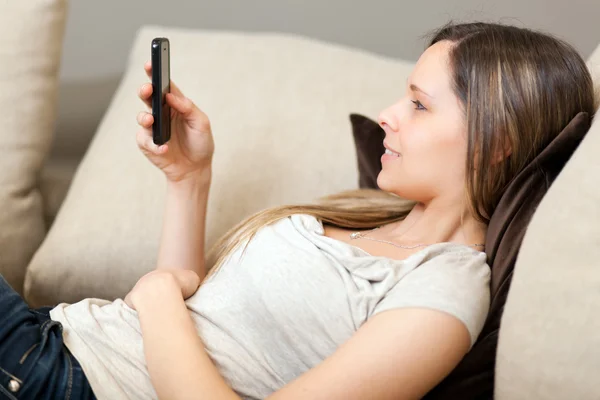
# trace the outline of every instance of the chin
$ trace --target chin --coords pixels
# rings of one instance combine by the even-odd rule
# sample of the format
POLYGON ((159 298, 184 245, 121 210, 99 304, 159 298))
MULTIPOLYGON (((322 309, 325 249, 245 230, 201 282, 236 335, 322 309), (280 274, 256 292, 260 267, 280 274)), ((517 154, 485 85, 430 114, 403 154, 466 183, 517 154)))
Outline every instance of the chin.
POLYGON ((397 196, 404 199, 408 200, 417 201, 416 199, 413 199, 415 193, 413 192, 411 196, 410 188, 404 187, 398 184, 398 180, 396 179, 393 180, 386 176, 385 177, 386 173, 380 172, 377 179, 377 185, 381 190, 397 196))
POLYGON ((398 173, 394 174, 394 171, 387 170, 384 166, 377 176, 377 185, 382 189, 390 189, 390 186, 392 186, 399 181, 397 174, 398 173))
POLYGON ((396 188, 394 186, 392 181, 387 177, 385 172, 382 170, 379 174, 377 178, 377 184, 378 188, 384 191, 390 192, 394 192, 396 188))

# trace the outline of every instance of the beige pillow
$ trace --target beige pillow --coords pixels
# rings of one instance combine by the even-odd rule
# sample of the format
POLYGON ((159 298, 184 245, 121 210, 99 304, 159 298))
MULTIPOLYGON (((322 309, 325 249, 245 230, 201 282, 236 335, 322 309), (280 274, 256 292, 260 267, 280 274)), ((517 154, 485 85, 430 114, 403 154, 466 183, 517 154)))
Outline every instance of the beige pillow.
MULTIPOLYGON (((502 400, 524 399, 549 400, 563 399, 594 400, 599 398, 597 377, 600 367, 600 321, 598 317, 600 278, 600 188, 598 181, 600 174, 600 115, 597 114, 589 132, 548 191, 533 217, 521 247, 501 324, 496 367, 495 399, 502 400)), ((600 76, 600 46, 588 64, 596 77, 600 76)))
POLYGON ((30 264, 26 281, 26 299, 37 305, 76 301, 86 297, 113 299, 124 296, 141 276, 155 266, 164 205, 165 178, 140 152, 135 144, 136 114, 144 108, 136 93, 140 85, 147 80, 142 67, 149 58, 152 37, 167 36, 171 43, 171 78, 210 116, 216 143, 213 178, 208 206, 206 244, 207 249, 229 228, 250 214, 271 206, 311 201, 320 196, 357 187, 357 167, 349 114, 356 111, 375 118, 380 110, 396 101, 402 95, 406 80, 414 64, 384 57, 363 51, 286 34, 217 32, 144 26, 138 33, 122 81, 76 174, 63 204, 45 241, 30 264))
POLYGON ((0 273, 18 293, 22 293, 26 267, 45 235, 42 200, 37 184, 42 164, 49 151, 55 121, 58 73, 66 15, 66 0, 27 0, 23 1, 2 1, 0 16, 0 37, 2 41, 0 52, 0 125, 3 134, 0 143, 0 253, 0 273))

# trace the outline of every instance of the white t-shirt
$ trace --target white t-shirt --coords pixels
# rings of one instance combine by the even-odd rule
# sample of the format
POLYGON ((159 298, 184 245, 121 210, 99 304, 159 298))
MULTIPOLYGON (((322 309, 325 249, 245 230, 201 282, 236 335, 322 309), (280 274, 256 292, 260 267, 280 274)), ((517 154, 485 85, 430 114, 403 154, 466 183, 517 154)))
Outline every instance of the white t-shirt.
MULTIPOLYGON (((205 282, 186 303, 209 355, 227 382, 243 398, 264 398, 321 362, 352 336, 362 324, 379 312, 400 307, 423 307, 441 310, 457 317, 469 330, 472 345, 480 333, 488 312, 490 301, 489 285, 490 275, 485 253, 460 244, 440 243, 428 246, 404 260, 397 260, 371 255, 356 246, 325 236, 322 223, 311 215, 297 214, 260 229, 240 259, 241 247, 230 255, 221 269, 205 282)), ((150 380, 143 352, 142 335, 137 313, 121 300, 86 299, 71 305, 62 302, 50 312, 51 318, 62 323, 65 344, 81 364, 98 399, 153 399, 157 397, 150 380)))

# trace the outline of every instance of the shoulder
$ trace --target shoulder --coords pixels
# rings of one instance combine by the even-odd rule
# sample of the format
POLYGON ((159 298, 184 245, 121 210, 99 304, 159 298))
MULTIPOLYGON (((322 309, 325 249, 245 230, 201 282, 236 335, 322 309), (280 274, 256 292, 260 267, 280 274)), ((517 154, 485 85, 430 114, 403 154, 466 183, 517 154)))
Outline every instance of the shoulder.
POLYGON ((433 245, 424 253, 419 265, 395 284, 376 307, 372 316, 380 312, 395 308, 407 307, 435 309, 454 316, 464 323, 469 331, 473 345, 482 328, 489 311, 490 299, 490 286, 491 271, 486 261, 487 257, 485 253, 474 250, 467 246, 454 244, 439 244, 433 245))
POLYGON ((449 297, 445 300, 453 300, 457 305, 474 306, 474 302, 484 306, 489 305, 491 270, 488 264, 486 253, 475 250, 465 245, 446 243, 442 243, 437 246, 432 246, 431 250, 422 261, 408 276, 408 283, 415 286, 433 287, 434 292, 443 298, 442 293, 449 297))
POLYGON ((421 272, 428 271, 435 273, 450 274, 455 276, 468 274, 488 281, 491 275, 491 270, 487 262, 487 254, 465 245, 453 243, 439 243, 434 245, 429 246, 429 250, 423 258, 418 268, 421 272))

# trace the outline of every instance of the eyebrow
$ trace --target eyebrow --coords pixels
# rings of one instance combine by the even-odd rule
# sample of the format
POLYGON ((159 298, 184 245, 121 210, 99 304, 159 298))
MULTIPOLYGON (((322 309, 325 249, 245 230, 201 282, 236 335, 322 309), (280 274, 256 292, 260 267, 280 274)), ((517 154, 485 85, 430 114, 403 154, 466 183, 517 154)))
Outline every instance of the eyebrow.
POLYGON ((422 93, 431 98, 433 98, 434 97, 430 95, 417 86, 413 84, 409 84, 411 85, 409 86, 412 91, 417 91, 422 93))
MULTIPOLYGON (((431 98, 433 98, 434 97, 430 95, 417 86, 413 84, 410 84, 409 88, 413 91, 418 91, 426 95, 431 98)), ((406 80, 406 83, 408 83, 409 79, 408 77, 406 80)))

